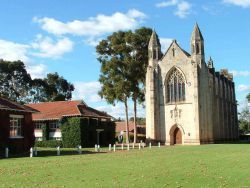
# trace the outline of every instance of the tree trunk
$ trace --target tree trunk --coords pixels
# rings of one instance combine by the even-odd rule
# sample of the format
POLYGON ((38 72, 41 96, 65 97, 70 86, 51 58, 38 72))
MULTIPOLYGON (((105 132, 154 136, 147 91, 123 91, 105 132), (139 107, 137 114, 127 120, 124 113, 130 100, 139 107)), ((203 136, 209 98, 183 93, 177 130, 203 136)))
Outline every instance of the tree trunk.
POLYGON ((129 143, 129 126, 128 122, 129 124, 128 119, 128 112, 127 99, 125 99, 125 103, 124 101, 125 105, 125 109, 126 119, 126 143, 129 143))
POLYGON ((137 141, 137 99, 135 98, 133 99, 134 105, 134 143, 138 142, 137 141))

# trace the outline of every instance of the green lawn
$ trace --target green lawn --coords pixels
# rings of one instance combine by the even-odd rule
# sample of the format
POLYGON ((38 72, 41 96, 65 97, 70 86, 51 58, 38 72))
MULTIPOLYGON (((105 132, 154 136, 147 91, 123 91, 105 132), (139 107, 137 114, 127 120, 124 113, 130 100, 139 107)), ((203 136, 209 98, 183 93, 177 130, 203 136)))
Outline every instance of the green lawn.
POLYGON ((188 146, 166 147, 155 147, 151 149, 147 148, 141 150, 137 150, 110 152, 103 150, 107 153, 95 153, 91 150, 84 154, 80 155, 75 154, 67 150, 62 152, 63 156, 50 156, 56 151, 47 151, 45 157, 45 151, 40 151, 41 157, 27 158, 29 157, 4 159, 0 159, 0 187, 84 187, 88 188, 97 187, 250 187, 250 144, 220 144, 216 145, 188 146))

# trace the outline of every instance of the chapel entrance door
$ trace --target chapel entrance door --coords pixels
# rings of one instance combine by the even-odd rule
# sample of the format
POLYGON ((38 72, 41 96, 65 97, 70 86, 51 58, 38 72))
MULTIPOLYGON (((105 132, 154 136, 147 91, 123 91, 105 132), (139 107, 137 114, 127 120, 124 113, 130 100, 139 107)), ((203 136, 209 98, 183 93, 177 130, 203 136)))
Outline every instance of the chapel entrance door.
POLYGON ((177 127, 174 132, 174 136, 173 134, 174 138, 174 144, 182 144, 182 135, 181 130, 177 127))

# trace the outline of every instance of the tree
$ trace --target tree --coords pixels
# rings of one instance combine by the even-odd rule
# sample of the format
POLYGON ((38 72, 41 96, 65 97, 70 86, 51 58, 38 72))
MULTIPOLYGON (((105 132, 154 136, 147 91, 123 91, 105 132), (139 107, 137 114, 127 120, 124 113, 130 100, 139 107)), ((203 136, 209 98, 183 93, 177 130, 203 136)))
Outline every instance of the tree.
POLYGON ((61 101, 70 100, 72 97, 72 93, 74 90, 74 85, 69 82, 61 76, 60 77, 56 71, 55 73, 51 73, 47 74, 47 76, 43 81, 47 84, 41 85, 46 87, 45 90, 47 96, 46 97, 46 101, 61 101))
POLYGON ((42 79, 33 79, 32 82, 32 86, 30 90, 30 102, 35 103, 42 102, 46 102, 48 99, 49 86, 48 86, 47 82, 46 82, 42 79))
MULTIPOLYGON (((245 134, 250 133, 250 113, 249 109, 248 104, 242 109, 241 113, 239 113, 239 128, 240 134, 245 134)), ((250 94, 248 94, 246 98, 247 98, 247 99, 249 103, 250 94)))
POLYGON ((21 102, 22 103, 27 102, 27 98, 31 84, 31 79, 30 75, 26 71, 24 63, 21 61, 8 61, 0 60, 0 92, 1 96, 9 99, 13 101, 21 102))
POLYGON ((247 96, 248 103, 250 103, 250 92, 247 96))
POLYGON ((123 102, 125 107, 126 125, 126 141, 129 142, 128 114, 128 100, 130 96, 130 80, 128 80, 128 63, 130 50, 126 44, 126 32, 119 31, 114 33, 110 36, 107 37, 107 39, 103 40, 97 45, 96 49, 98 56, 98 60, 101 64, 101 72, 99 80, 102 86, 100 91, 99 95, 103 98, 109 103, 113 105, 118 101, 123 102))
POLYGON ((130 51, 129 70, 129 79, 131 83, 131 87, 130 89, 134 106, 134 138, 134 143, 137 142, 137 102, 142 103, 145 99, 144 91, 145 79, 146 71, 148 63, 148 44, 152 33, 152 29, 143 27, 139 29, 137 29, 133 34, 132 32, 128 32, 128 36, 127 43, 130 47, 131 53, 130 51))
POLYGON ((127 106, 128 98, 131 97, 134 105, 134 142, 138 141, 137 140, 137 127, 136 123, 137 117, 137 103, 140 102, 140 103, 144 101, 144 87, 147 63, 148 63, 148 43, 153 30, 144 27, 139 29, 135 30, 135 32, 129 31, 123 32, 121 31, 114 33, 105 40, 101 41, 97 47, 98 59, 102 65, 100 78, 99 80, 102 85, 102 88, 100 93, 101 97, 104 97, 109 103, 114 104, 114 101, 122 101, 125 105, 126 121, 127 131, 128 129, 128 117, 127 106))

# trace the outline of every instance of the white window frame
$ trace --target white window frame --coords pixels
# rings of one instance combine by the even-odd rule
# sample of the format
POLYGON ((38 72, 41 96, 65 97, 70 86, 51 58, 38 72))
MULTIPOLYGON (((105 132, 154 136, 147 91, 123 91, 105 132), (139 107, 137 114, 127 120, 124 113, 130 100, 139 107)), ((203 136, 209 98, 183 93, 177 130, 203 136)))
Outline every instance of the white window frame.
POLYGON ((10 138, 23 138, 22 133, 22 121, 24 117, 23 115, 11 115, 13 114, 9 115, 9 120, 10 138), (11 135, 11 132, 16 133, 13 135, 11 135))
POLYGON ((49 129, 51 130, 55 130, 59 129, 59 122, 57 121, 50 121, 49 124, 49 129))
POLYGON ((45 123, 41 122, 35 122, 35 129, 37 130, 41 130, 43 125, 45 125, 45 123), (39 127, 41 128, 36 128, 39 127))

